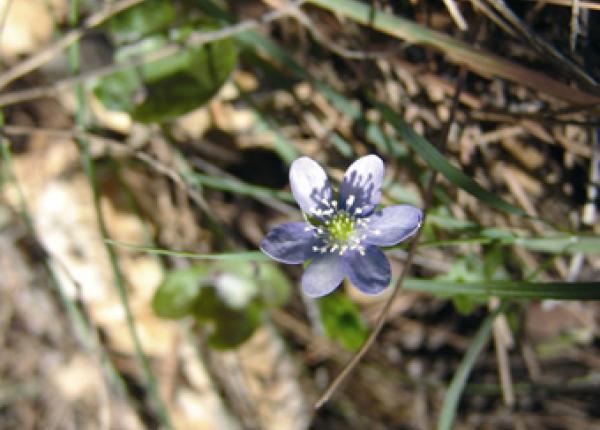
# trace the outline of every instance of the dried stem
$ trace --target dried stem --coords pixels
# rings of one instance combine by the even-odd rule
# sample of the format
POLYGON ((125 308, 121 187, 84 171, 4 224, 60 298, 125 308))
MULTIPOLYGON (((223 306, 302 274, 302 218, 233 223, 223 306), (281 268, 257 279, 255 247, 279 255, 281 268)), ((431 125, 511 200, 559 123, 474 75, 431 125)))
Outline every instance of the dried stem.
MULTIPOLYGON (((407 257, 399 277, 377 320, 374 328, 361 348, 352 358, 344 368, 315 403, 314 408, 319 409, 329 400, 339 387, 352 372, 369 350, 374 343, 386 322, 390 310, 392 305, 399 293, 404 280, 408 273, 413 261, 422 229, 419 229, 411 242, 407 257)), ((450 127, 454 120, 459 98, 466 76, 466 69, 461 68, 452 103, 452 108, 449 119, 446 125, 446 129, 444 135, 443 146, 444 148, 448 140, 451 127, 450 127)), ((438 173, 434 171, 428 183, 425 193, 423 214, 424 213, 423 224, 425 221, 429 206, 430 206, 437 178, 438 173)))
MULTIPOLYGON (((271 11, 256 19, 244 21, 216 31, 192 33, 184 43, 170 43, 159 49, 148 54, 135 57, 128 61, 99 68, 95 70, 58 81, 52 85, 36 87, 0 95, 0 107, 27 101, 39 98, 55 96, 61 92, 82 83, 101 78, 110 74, 166 58, 188 47, 195 47, 236 35, 248 31, 253 30, 273 21, 293 14, 295 9, 301 5, 303 1, 298 0, 285 5, 280 9, 271 11)), ((77 39, 75 38, 60 48, 62 50, 77 39)), ((0 76, 0 88, 2 88, 3 76, 0 76)))
POLYGON ((3 88, 11 82, 38 68, 44 64, 49 62, 57 55, 75 42, 81 39, 87 30, 97 26, 116 14, 145 0, 123 0, 114 3, 108 2, 105 8, 86 19, 83 25, 68 32, 60 39, 34 55, 16 65, 7 71, 0 75, 0 89, 3 88))

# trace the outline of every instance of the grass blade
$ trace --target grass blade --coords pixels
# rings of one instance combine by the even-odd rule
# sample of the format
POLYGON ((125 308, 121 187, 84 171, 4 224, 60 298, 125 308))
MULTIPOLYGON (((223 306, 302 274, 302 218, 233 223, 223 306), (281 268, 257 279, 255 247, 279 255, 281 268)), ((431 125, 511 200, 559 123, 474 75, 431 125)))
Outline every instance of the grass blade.
POLYGON ((550 253, 563 254, 574 254, 578 253, 595 254, 600 254, 600 237, 594 236, 587 236, 567 235, 569 236, 551 237, 534 237, 530 238, 516 237, 510 237, 502 238, 500 242, 521 246, 530 250, 550 253))
POLYGON ((474 337, 459 367, 455 373, 451 383, 446 393, 441 412, 438 421, 437 430, 449 430, 451 429, 459 402, 469 376, 479 355, 489 340, 494 321, 497 315, 502 311, 503 307, 490 314, 485 318, 474 337))
MULTIPOLYGON (((119 299, 124 311, 128 332, 133 342, 135 355, 141 366, 147 388, 161 423, 167 429, 173 428, 167 409, 159 393, 157 380, 151 368, 149 360, 144 351, 137 330, 135 320, 129 304, 129 298, 126 291, 122 272, 115 250, 106 243, 105 248, 113 274, 115 287, 118 293, 119 299)), ((82 164, 90 186, 97 224, 102 238, 109 239, 108 230, 105 219, 100 206, 100 190, 97 179, 95 164, 87 139, 78 136, 76 140, 82 164)), ((87 109, 84 91, 82 84, 78 84, 74 87, 77 102, 76 123, 83 130, 87 129, 86 119, 87 109)), ((81 61, 79 41, 75 41, 69 48, 68 55, 70 69, 73 74, 79 74, 81 61)), ((77 25, 79 16, 79 0, 72 0, 69 6, 68 22, 73 27, 77 25)))
POLYGON ((519 281, 486 281, 465 283, 431 279, 427 280, 421 279, 407 279, 404 284, 404 288, 408 290, 432 293, 437 295, 448 296, 462 295, 480 297, 490 297, 495 296, 504 299, 542 299, 565 300, 600 300, 600 282, 541 282, 519 281))
MULTIPOLYGON (((127 398, 127 387, 120 374, 111 361, 106 351, 101 344, 95 329, 91 327, 87 319, 77 305, 76 301, 67 294, 51 263, 51 256, 45 251, 43 261, 43 267, 56 291, 78 338, 86 350, 96 356, 112 386, 121 397, 127 398)), ((36 234, 33 219, 27 205, 24 193, 15 175, 12 163, 12 155, 10 149, 10 143, 0 137, 0 151, 2 155, 2 170, 3 176, 0 188, 7 183, 12 183, 16 190, 20 214, 23 218, 28 232, 34 238, 36 234)), ((0 126, 4 125, 4 114, 0 111, 0 126)))
POLYGON ((524 211, 510 204, 504 200, 488 191, 482 187, 470 177, 448 162, 442 154, 430 143, 423 137, 418 134, 394 111, 388 106, 382 103, 375 102, 376 106, 382 114, 385 120, 389 122, 398 132, 409 146, 434 170, 439 172, 452 183, 475 197, 482 202, 490 206, 507 213, 523 216, 528 216, 524 211))
POLYGON ((104 242, 112 246, 124 248, 156 255, 161 255, 181 257, 204 260, 217 260, 240 261, 269 261, 269 258, 261 252, 255 251, 228 253, 222 253, 202 254, 184 251, 176 251, 124 243, 108 239, 104 242))
MULTIPOLYGON (((481 236, 463 237, 454 239, 425 241, 419 244, 419 248, 427 248, 443 246, 452 246, 468 244, 487 244, 495 242, 500 245, 508 246, 512 245, 517 246, 533 251, 555 254, 559 254, 570 255, 579 253, 600 255, 600 237, 592 236, 569 235, 554 237, 525 237, 513 236, 511 232, 492 229, 495 233, 491 235, 487 235, 486 230, 480 231, 481 236), (497 236, 498 232, 503 235, 497 236)), ((405 247, 402 245, 387 248, 390 249, 405 247)))
POLYGON ((397 38, 402 39, 410 43, 429 46, 445 54, 449 60, 456 64, 463 65, 481 76, 488 78, 500 77, 507 80, 553 96, 557 98, 577 105, 586 104, 594 105, 600 103, 600 97, 577 89, 549 77, 545 75, 486 51, 475 47, 437 31, 433 30, 407 19, 383 12, 365 3, 354 0, 307 0, 307 2, 323 8, 397 38))
POLYGON ((295 203, 292 194, 288 192, 276 190, 260 186, 249 184, 238 180, 221 177, 217 177, 198 173, 190 173, 190 178, 195 180, 200 185, 220 190, 248 196, 256 198, 272 198, 291 203, 295 203))

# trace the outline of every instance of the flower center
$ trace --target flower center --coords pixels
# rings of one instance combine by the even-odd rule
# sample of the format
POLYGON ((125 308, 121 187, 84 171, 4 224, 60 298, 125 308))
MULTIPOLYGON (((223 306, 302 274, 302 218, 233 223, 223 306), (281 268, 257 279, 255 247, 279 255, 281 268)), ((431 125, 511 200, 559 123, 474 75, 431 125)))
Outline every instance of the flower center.
POLYGON ((360 216, 364 212, 364 207, 356 207, 352 208, 356 198, 351 194, 346 201, 346 210, 340 210, 336 200, 329 201, 323 199, 321 208, 315 208, 310 214, 320 219, 321 223, 317 225, 312 225, 306 217, 308 225, 306 231, 313 230, 315 234, 321 241, 321 246, 313 246, 313 251, 323 254, 328 252, 332 253, 337 252, 342 256, 348 251, 357 251, 363 256, 365 252, 365 247, 360 243, 367 237, 368 225, 369 219, 360 216))
POLYGON ((344 212, 338 212, 328 221, 329 223, 327 229, 331 238, 337 241, 347 242, 353 234, 355 230, 355 225, 354 220, 350 217, 344 212))

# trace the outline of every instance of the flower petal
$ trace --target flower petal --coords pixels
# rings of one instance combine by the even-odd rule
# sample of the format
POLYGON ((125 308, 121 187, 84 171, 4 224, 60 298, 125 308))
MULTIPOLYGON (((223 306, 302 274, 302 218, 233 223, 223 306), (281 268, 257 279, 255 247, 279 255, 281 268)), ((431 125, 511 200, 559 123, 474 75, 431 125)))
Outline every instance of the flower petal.
POLYGON ((358 209, 360 214, 370 214, 381 198, 381 193, 380 189, 384 178, 384 168, 383 161, 377 155, 367 155, 357 160, 349 166, 345 174, 340 189, 339 203, 340 207, 352 213, 358 209))
POLYGON ((319 164, 308 157, 300 157, 293 162, 291 166, 289 176, 291 189, 295 199, 302 210, 306 213, 314 216, 318 214, 318 211, 326 209, 323 200, 329 203, 332 197, 332 189, 326 174, 319 164))
POLYGON ((421 224, 422 218, 422 212, 419 208, 409 205, 396 205, 384 208, 372 214, 368 219, 367 236, 363 241, 363 243, 380 246, 392 246, 406 239, 416 233, 421 224))
POLYGON ((409 205, 398 205, 394 206, 389 206, 372 214, 368 219, 366 231, 367 238, 363 239, 363 243, 370 245, 385 246, 391 246, 403 241, 416 233, 419 228, 423 219, 423 212, 419 208, 409 205))
POLYGON ((301 263, 312 256, 312 246, 318 241, 312 230, 306 231, 308 224, 304 222, 291 222, 282 224, 270 230, 261 242, 260 247, 263 252, 275 260, 287 264, 297 264, 301 263))
POLYGON ((383 252, 375 246, 368 246, 363 255, 356 251, 347 254, 345 261, 347 274, 351 283, 363 293, 371 295, 376 294, 382 291, 389 285, 391 277, 391 271, 389 262, 383 252))
POLYGON ((335 253, 328 253, 317 255, 314 259, 308 266, 302 276, 302 287, 305 294, 310 297, 315 298, 323 296, 330 293, 338 287, 346 275, 345 270, 344 258, 335 253))

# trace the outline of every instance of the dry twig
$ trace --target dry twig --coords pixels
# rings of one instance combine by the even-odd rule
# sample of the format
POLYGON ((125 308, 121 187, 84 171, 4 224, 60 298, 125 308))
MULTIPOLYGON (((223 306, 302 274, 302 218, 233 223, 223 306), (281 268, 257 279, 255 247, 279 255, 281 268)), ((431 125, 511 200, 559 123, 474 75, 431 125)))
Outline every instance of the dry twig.
POLYGON ((3 88, 11 82, 38 68, 44 64, 50 61, 57 55, 71 45, 82 38, 85 33, 90 29, 99 25, 111 17, 126 9, 127 9, 145 0, 122 0, 118 2, 107 2, 105 8, 89 17, 84 23, 82 27, 74 29, 70 31, 60 39, 46 48, 39 51, 34 55, 16 65, 7 71, 0 75, 0 89, 3 88))
MULTIPOLYGON (((399 277, 377 320, 374 328, 368 338, 357 353, 353 357, 316 402, 313 408, 318 409, 324 405, 352 372, 373 345, 386 322, 388 314, 398 294, 411 266, 415 255, 422 229, 419 229, 413 238, 410 245, 407 258, 399 277)), ((446 127, 444 146, 448 140, 452 124, 454 120, 457 109, 459 97, 466 75, 466 70, 462 67, 452 102, 452 109, 446 127)), ((430 179, 425 192, 424 202, 423 217, 422 223, 424 224, 427 215, 427 211, 431 203, 433 192, 437 179, 437 172, 433 172, 430 179)))
MULTIPOLYGON (((277 10, 270 11, 258 19, 248 20, 214 31, 192 33, 183 44, 171 43, 159 49, 148 54, 135 57, 128 61, 103 67, 92 71, 58 81, 51 85, 31 88, 0 95, 0 106, 5 106, 44 97, 50 97, 58 95, 63 91, 82 83, 86 83, 126 69, 138 67, 148 63, 166 58, 188 47, 196 47, 251 30, 257 29, 263 25, 293 14, 295 9, 302 4, 304 0, 297 0, 277 10)), ((64 41, 61 50, 69 45, 64 41)), ((53 55, 61 51, 57 49, 52 51, 53 55)), ((0 75, 0 87, 3 82, 0 75)), ((12 77, 6 76, 5 80, 12 77)))

